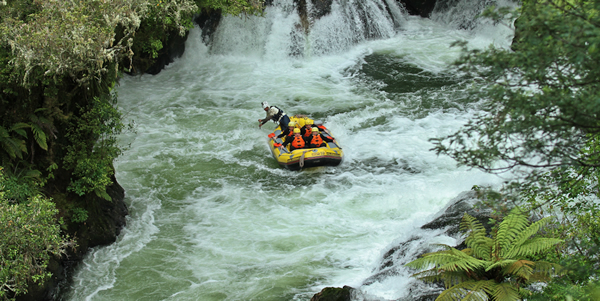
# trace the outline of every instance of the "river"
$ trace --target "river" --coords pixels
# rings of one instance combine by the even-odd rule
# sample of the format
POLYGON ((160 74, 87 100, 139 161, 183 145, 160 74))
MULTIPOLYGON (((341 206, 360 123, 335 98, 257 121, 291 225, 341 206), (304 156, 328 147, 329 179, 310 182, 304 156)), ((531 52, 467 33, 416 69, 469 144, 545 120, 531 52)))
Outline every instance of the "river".
MULTIPOLYGON (((455 197, 475 185, 498 185, 502 178, 459 166, 450 158, 434 154, 429 139, 452 133, 477 113, 477 100, 465 97, 466 82, 446 68, 461 53, 449 45, 456 40, 466 40, 471 47, 509 46, 512 32, 502 25, 478 24, 470 10, 439 11, 428 19, 406 15, 390 0, 360 0, 368 9, 370 28, 356 20, 355 1, 335 1, 330 14, 313 22, 310 32, 299 29, 299 19, 290 0, 276 0, 263 17, 226 17, 221 23, 210 43, 204 42, 200 28, 191 29, 184 55, 157 75, 125 76, 118 87, 119 104, 128 122, 135 122, 135 131, 121 135, 121 143, 127 149, 115 164, 117 181, 124 187, 129 210, 128 223, 114 244, 93 249, 79 266, 61 300, 308 300, 324 287, 348 285, 361 290, 373 300, 412 299, 406 292, 407 275, 399 275, 381 285, 362 285, 381 261, 382 255, 396 239, 415 231, 455 197), (271 121, 259 129, 257 119, 265 117, 260 103, 265 100, 291 114, 305 114, 323 121, 343 148, 346 157, 340 166, 294 172, 280 168, 267 148, 267 136, 276 126, 271 121), (381 11, 382 3, 392 5, 387 14, 381 11)), ((472 9, 477 1, 465 1, 459 4, 472 9)))

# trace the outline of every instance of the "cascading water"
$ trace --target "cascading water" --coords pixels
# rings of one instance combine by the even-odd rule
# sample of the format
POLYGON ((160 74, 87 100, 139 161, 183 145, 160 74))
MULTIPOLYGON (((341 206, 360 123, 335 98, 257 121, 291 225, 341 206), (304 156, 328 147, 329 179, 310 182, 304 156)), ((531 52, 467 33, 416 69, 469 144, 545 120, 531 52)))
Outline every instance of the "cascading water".
POLYGON ((136 123, 136 132, 122 135, 122 143, 129 148, 115 164, 117 180, 125 189, 130 212, 127 225, 115 244, 93 249, 78 268, 69 287, 62 292, 62 300, 308 300, 325 286, 351 286, 359 289, 367 300, 413 299, 407 289, 409 275, 397 274, 374 279, 384 254, 398 238, 416 236, 426 239, 430 234, 417 229, 456 196, 475 185, 498 184, 502 179, 457 166, 453 160, 433 154, 428 139, 452 133, 477 112, 477 101, 464 96, 466 86, 458 76, 444 71, 460 52, 448 46, 457 39, 467 40, 474 48, 493 44, 508 47, 510 30, 486 24, 471 30, 448 27, 448 23, 404 15, 394 0, 334 0, 326 14, 318 17, 317 8, 307 1, 306 14, 302 18, 291 0, 278 0, 266 10, 265 17, 225 17, 206 46, 199 28, 191 30, 184 55, 156 76, 124 77, 118 90, 120 105, 127 119, 136 123), (259 130, 257 120, 264 117, 260 101, 279 106, 289 114, 306 114, 324 121, 344 149, 346 159, 340 166, 292 172, 279 168, 266 146, 267 134, 275 127, 271 122, 259 130))

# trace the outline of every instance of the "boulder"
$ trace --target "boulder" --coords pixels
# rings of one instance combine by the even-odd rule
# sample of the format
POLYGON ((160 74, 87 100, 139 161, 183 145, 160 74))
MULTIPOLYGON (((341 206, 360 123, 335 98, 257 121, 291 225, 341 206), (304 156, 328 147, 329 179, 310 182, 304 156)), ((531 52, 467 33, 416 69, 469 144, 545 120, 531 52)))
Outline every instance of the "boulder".
POLYGON ((344 286, 343 288, 333 287, 326 287, 320 292, 314 295, 311 299, 311 301, 352 301, 352 294, 355 289, 348 286, 344 286))

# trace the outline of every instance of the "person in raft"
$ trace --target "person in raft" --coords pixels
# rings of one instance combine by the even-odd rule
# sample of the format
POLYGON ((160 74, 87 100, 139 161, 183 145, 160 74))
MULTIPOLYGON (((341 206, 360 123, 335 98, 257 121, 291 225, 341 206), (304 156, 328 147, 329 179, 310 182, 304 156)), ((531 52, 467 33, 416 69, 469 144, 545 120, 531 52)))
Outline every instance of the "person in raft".
POLYGON ((327 141, 331 142, 335 140, 332 137, 326 136, 320 133, 319 129, 316 127, 312 127, 311 134, 306 140, 306 143, 307 147, 312 148, 318 148, 324 146, 324 141, 327 141))
POLYGON ((275 106, 270 106, 266 101, 261 103, 263 108, 267 115, 265 119, 259 119, 259 129, 263 125, 270 120, 280 125, 282 132, 287 128, 290 121, 289 117, 288 117, 284 111, 279 108, 275 106))
POLYGON ((289 143, 290 145, 290 151, 292 151, 296 149, 300 149, 305 148, 306 144, 306 143, 303 137, 300 132, 300 128, 294 128, 293 131, 294 135, 290 138, 286 138, 286 141, 281 145, 285 148, 289 143))
POLYGON ((305 139, 308 139, 312 132, 312 127, 314 127, 313 121, 309 119, 307 119, 305 124, 301 129, 301 133, 304 138, 305 136, 305 139))
POLYGON ((293 129, 297 127, 297 123, 293 121, 292 121, 288 123, 288 127, 280 133, 277 137, 278 138, 286 137, 286 141, 288 138, 293 136, 293 129))

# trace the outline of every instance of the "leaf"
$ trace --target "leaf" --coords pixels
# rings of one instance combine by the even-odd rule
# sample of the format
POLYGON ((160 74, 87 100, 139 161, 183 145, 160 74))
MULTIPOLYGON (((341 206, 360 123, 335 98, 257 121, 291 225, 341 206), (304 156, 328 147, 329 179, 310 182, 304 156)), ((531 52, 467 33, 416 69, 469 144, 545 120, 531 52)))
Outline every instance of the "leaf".
POLYGON ((493 245, 493 241, 488 237, 486 235, 485 229, 478 220, 466 213, 465 213, 461 222, 460 227, 461 231, 466 231, 468 235, 464 243, 473 251, 474 257, 479 258, 485 260, 491 260, 491 249, 493 245))
POLYGON ((513 284, 508 282, 502 282, 504 283, 494 284, 492 287, 490 294, 493 298, 493 300, 502 301, 516 301, 521 299, 517 290, 513 284))
POLYGON ((513 210, 500 224, 496 236, 496 240, 499 246, 500 250, 498 250, 501 257, 505 257, 505 253, 518 237, 522 234, 524 229, 526 229, 529 223, 529 222, 524 214, 517 210, 513 210))
POLYGON ((509 275, 514 275, 528 281, 533 273, 533 268, 536 264, 532 261, 520 259, 522 260, 516 260, 505 268, 505 273, 509 275))
POLYGON ((482 280, 478 281, 468 281, 460 283, 442 292, 435 301, 456 300, 477 300, 486 301, 488 300, 487 293, 491 291, 491 288, 495 285, 493 280, 482 280))
POLYGON ((47 138, 46 135, 42 129, 36 124, 32 124, 31 127, 32 131, 34 134, 34 138, 37 143, 42 149, 47 150, 48 150, 47 141, 46 143, 47 138))

